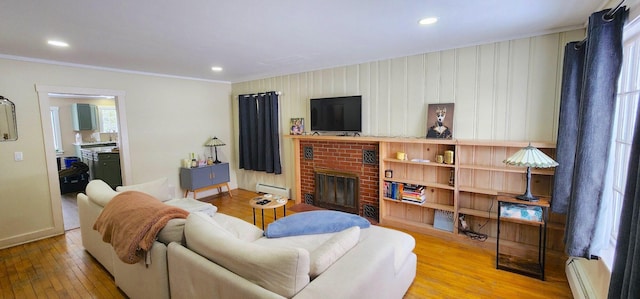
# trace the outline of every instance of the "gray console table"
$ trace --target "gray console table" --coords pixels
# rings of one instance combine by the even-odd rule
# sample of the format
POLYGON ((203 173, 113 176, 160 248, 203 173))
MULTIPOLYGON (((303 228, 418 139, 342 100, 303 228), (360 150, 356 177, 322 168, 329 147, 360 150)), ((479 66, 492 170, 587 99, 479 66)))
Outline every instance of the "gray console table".
POLYGON ((216 188, 220 194, 222 191, 222 187, 226 187, 228 195, 231 197, 230 188, 228 184, 230 180, 229 171, 229 163, 222 163, 194 168, 180 168, 180 179, 181 187, 186 190, 185 193, 185 197, 187 197, 189 192, 193 192, 194 199, 197 198, 197 193, 200 192, 216 188))

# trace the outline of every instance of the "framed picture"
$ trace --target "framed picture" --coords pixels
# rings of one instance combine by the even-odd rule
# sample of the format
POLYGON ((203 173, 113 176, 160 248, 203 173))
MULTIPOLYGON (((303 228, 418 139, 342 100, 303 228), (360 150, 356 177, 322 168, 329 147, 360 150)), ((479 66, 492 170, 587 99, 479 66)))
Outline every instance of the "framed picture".
POLYGON ((302 135, 304 132, 304 118, 291 118, 290 121, 290 129, 291 127, 290 134, 293 135, 302 135))
POLYGON ((448 139, 452 139, 453 135, 453 127, 454 107, 454 103, 447 103, 445 104, 429 104, 427 111, 427 131, 426 138, 448 139))

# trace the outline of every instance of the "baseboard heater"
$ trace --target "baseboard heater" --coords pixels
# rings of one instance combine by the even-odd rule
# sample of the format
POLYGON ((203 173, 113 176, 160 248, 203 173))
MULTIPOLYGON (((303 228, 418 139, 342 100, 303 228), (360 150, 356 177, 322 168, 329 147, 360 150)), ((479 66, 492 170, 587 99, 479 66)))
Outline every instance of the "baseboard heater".
POLYGON ((256 192, 266 193, 283 196, 284 197, 290 198, 290 188, 278 186, 269 185, 262 183, 257 183, 256 186, 256 192))
POLYGON ((566 263, 565 272, 574 298, 587 299, 594 299, 607 298, 610 279, 610 272, 608 268, 602 260, 590 260, 582 258, 573 257, 569 257, 566 263))

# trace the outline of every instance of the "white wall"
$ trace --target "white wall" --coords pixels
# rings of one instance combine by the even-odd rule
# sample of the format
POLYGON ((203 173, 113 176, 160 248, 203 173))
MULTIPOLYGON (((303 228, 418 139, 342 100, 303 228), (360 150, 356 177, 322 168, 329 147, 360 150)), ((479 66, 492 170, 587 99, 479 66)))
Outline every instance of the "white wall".
MULTIPOLYGON (((288 125, 291 117, 304 117, 307 123, 310 119, 309 98, 362 94, 363 98, 363 135, 386 136, 413 136, 424 137, 426 133, 426 106, 431 103, 455 103, 454 139, 512 140, 523 141, 548 141, 555 142, 556 138, 564 46, 568 41, 581 40, 586 36, 583 29, 560 33, 385 60, 233 84, 234 135, 238 138, 237 119, 237 95, 274 90, 283 92, 280 103, 281 114, 280 125, 282 135, 289 134, 288 125)), ((295 188, 292 140, 283 138, 281 145, 282 149, 283 175, 276 176, 252 171, 237 170, 240 188, 254 190, 256 181, 295 188)))
MULTIPOLYGON (((0 59, 0 70, 4 71, 0 79, 0 94, 12 100, 16 107, 19 140, 12 142, 0 142, 0 244, 2 248, 63 232, 61 223, 54 224, 55 215, 62 212, 52 206, 59 206, 59 195, 51 199, 45 159, 44 138, 35 84, 42 85, 119 90, 126 93, 126 114, 131 162, 132 183, 138 183, 166 176, 179 194, 179 172, 180 160, 187 157, 190 152, 204 154, 206 150, 203 143, 214 134, 224 140, 233 140, 230 95, 232 86, 227 83, 210 82, 97 70, 4 59, 0 59), (14 152, 23 152, 24 161, 14 162, 14 152)), ((231 161, 231 188, 237 187, 234 169, 235 162, 231 161)), ((219 151, 225 159, 231 156, 230 147, 220 147, 219 151)))

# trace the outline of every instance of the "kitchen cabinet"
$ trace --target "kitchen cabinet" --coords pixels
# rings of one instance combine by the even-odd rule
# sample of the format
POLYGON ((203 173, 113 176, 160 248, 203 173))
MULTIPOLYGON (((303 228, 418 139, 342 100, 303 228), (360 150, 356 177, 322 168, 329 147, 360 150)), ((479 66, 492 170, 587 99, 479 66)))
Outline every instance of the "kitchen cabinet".
POLYGON ((81 149, 82 154, 81 158, 83 162, 89 166, 89 174, 91 179, 100 179, 102 180, 114 189, 118 186, 122 186, 121 170, 119 152, 111 152, 110 150, 88 149, 81 149))
MULTIPOLYGON (((94 142, 92 143, 74 143, 74 148, 76 157, 82 158, 86 155, 83 154, 84 150, 91 151, 112 151, 112 149, 118 147, 118 142, 94 142)), ((83 158, 82 161, 88 164, 83 158)))
POLYGON ((97 130, 97 119, 96 106, 91 104, 73 103, 71 109, 73 128, 75 131, 86 130, 97 130))
POLYGON ((119 153, 109 152, 93 152, 94 160, 94 167, 93 172, 96 179, 101 179, 114 189, 118 186, 122 185, 121 173, 120 160, 119 153))

